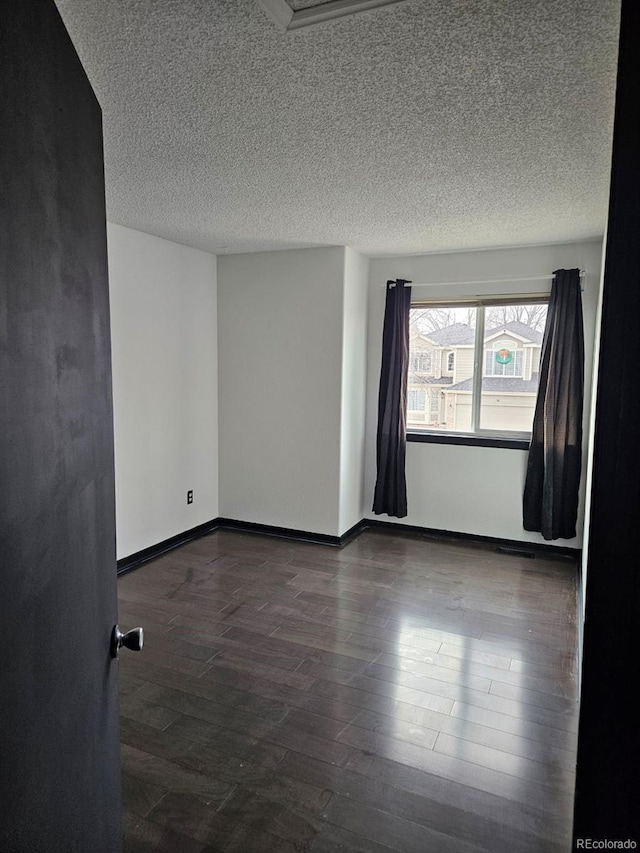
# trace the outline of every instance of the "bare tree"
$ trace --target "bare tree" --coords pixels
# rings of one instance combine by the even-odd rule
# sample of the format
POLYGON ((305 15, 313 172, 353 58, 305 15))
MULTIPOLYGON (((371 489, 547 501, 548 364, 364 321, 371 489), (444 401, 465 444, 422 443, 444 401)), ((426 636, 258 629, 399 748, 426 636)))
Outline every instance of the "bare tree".
POLYGON ((427 335, 431 332, 443 329, 457 322, 455 314, 451 309, 434 307, 432 308, 412 309, 410 317, 410 329, 412 337, 416 334, 420 334, 427 335))
MULTIPOLYGON (((432 332, 440 330, 457 323, 464 324, 471 329, 475 328, 476 307, 458 308, 430 307, 412 309, 410 316, 410 335, 412 340, 421 336, 427 336, 432 332)), ((486 328, 490 329, 507 325, 511 322, 516 321, 534 330, 542 332, 545 326, 547 311, 547 304, 537 304, 509 305, 487 307, 486 312, 486 328)))
POLYGON ((543 332, 547 313, 547 304, 528 304, 526 305, 513 305, 489 307, 486 312, 486 324, 488 328, 492 328, 510 323, 516 321, 532 329, 543 332))

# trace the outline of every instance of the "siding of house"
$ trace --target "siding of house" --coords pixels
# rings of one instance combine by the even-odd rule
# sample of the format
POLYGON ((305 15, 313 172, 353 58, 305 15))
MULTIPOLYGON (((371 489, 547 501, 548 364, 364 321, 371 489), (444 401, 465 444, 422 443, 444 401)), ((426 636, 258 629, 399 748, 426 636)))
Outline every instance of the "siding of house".
POLYGON ((527 378, 531 378, 532 375, 539 372, 540 367, 541 353, 541 346, 535 346, 527 349, 530 353, 529 357, 530 359, 530 372, 527 378))
POLYGON ((457 347, 454 368, 454 376, 453 380, 454 384, 461 382, 472 377, 474 369, 474 347, 457 347))

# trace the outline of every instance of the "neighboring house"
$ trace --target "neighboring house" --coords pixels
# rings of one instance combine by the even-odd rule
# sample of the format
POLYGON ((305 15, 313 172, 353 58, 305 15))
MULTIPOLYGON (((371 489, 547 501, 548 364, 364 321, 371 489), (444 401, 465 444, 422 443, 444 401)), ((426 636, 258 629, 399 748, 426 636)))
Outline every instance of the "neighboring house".
MULTIPOLYGON (((464 323, 456 323, 443 329, 425 334, 413 330, 410 345, 410 360, 408 380, 408 425, 418 427, 443 430, 466 431, 471 430, 471 405, 474 353, 474 330, 464 323)), ((530 431, 535 406, 542 339, 542 333, 515 320, 485 330, 480 425, 482 429, 530 431)))

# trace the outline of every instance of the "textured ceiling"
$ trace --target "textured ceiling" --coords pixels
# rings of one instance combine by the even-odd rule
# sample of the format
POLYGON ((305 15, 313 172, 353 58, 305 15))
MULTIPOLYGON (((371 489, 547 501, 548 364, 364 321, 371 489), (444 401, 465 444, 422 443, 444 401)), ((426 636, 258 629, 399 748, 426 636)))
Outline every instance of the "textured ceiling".
POLYGON ((308 8, 314 7, 326 4, 329 0, 287 0, 290 7, 295 11, 303 9, 308 8))
POLYGON ((369 255, 422 252, 567 241, 602 235, 605 226, 614 100, 619 0, 411 0, 290 32, 280 32, 257 0, 56 0, 102 106, 104 118, 108 217, 114 222, 217 253, 346 243, 369 255))

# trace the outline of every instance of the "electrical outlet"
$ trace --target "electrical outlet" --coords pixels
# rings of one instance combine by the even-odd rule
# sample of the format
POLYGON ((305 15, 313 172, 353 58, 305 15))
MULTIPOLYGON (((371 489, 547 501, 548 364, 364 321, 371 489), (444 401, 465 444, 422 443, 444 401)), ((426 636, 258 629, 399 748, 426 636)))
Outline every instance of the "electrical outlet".
POLYGON ((187 504, 192 504, 193 502, 193 490, 188 490, 187 493, 187 504))

